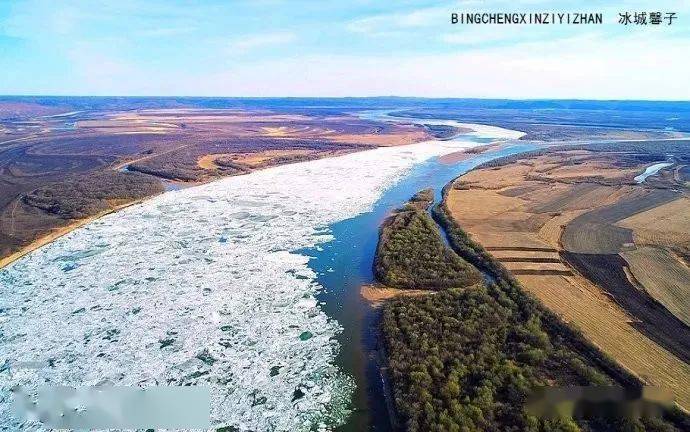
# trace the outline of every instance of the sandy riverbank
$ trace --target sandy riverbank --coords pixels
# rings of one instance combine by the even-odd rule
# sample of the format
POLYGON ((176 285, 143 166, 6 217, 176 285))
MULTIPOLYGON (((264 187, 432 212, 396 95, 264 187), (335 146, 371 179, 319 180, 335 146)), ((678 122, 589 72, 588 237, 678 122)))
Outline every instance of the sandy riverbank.
MULTIPOLYGON (((339 348, 334 339, 343 329, 325 313, 314 296, 321 291, 306 255, 300 252, 334 240, 328 226, 369 212, 385 193, 411 173, 415 167, 435 157, 468 147, 473 143, 445 141, 441 144, 422 143, 403 147, 389 147, 271 168, 161 195, 77 229, 0 272, 0 291, 8 314, 2 328, 9 342, 3 360, 14 362, 17 356, 39 360, 70 357, 74 362, 56 362, 54 369, 31 371, 25 382, 38 383, 48 373, 53 382, 85 383, 106 378, 118 386, 165 381, 181 385, 201 385, 233 377, 228 386, 212 386, 211 416, 218 426, 244 424, 256 430, 293 429, 307 421, 316 428, 323 424, 341 424, 347 417, 354 381, 336 358, 339 348), (298 405, 293 398, 296 387, 301 391, 298 405), (259 397, 265 404, 253 404, 259 397)), ((9 406, 0 404, 0 418, 10 423, 9 406)), ((17 384, 8 374, 0 384, 6 391, 17 384)))
POLYGON ((416 296, 432 294, 435 292, 431 290, 422 290, 402 289, 392 288, 381 285, 365 285, 360 288, 360 293, 364 299, 368 301, 374 307, 378 307, 382 305, 384 301, 401 296, 416 296))
MULTIPOLYGON (((98 214, 74 221, 64 226, 56 228, 42 235, 25 246, 9 255, 0 258, 0 270, 31 252, 44 246, 76 229, 81 227, 108 214, 115 212, 123 208, 139 203, 145 200, 138 200, 119 205, 98 214)), ((371 143, 380 147, 395 146, 405 146, 423 143, 439 143, 427 133, 414 126, 409 126, 405 133, 391 134, 377 134, 375 138, 371 143)), ((525 133, 485 125, 451 122, 466 135, 481 136, 492 136, 499 140, 519 138, 525 133)), ((355 152, 358 152, 371 149, 362 145, 362 149, 352 148, 337 152, 316 153, 312 155, 315 159, 332 158, 355 152)), ((207 155, 199 159, 198 164, 204 168, 218 168, 214 160, 223 155, 207 155)), ((212 177, 206 180, 197 182, 172 182, 183 187, 190 187, 197 186, 222 179, 224 177, 212 177)), ((447 163, 455 163, 463 159, 463 153, 468 149, 463 149, 441 157, 448 158, 447 163)), ((295 162, 288 160, 273 164, 258 165, 251 170, 256 171, 274 166, 289 164, 295 162)), ((128 161, 119 164, 112 168, 118 170, 134 162, 128 161)), ((138 160, 150 158, 147 156, 138 160)), ((235 174, 243 175, 248 173, 235 174)))
MULTIPOLYGON (((0 258, 0 269, 1 269, 20 259, 26 255, 60 238, 61 237, 102 217, 120 210, 140 203, 146 200, 146 199, 141 199, 117 205, 108 210, 100 212, 86 218, 80 219, 61 227, 52 230, 48 233, 38 238, 17 251, 7 256, 0 258)), ((157 195, 153 195, 147 199, 151 198, 157 195)))

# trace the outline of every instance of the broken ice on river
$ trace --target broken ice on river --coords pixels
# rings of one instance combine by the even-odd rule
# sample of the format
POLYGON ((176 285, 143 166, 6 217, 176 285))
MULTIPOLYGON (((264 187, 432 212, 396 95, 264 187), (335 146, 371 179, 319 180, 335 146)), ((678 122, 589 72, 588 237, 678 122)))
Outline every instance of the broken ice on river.
POLYGON ((295 252, 330 240, 326 226, 369 210, 383 191, 423 160, 473 145, 467 142, 447 141, 378 149, 332 158, 276 167, 183 190, 169 192, 137 205, 97 220, 24 257, 0 272, 0 364, 6 365, 0 373, 0 428, 40 430, 39 423, 19 423, 10 413, 10 389, 18 384, 30 389, 45 385, 96 386, 202 385, 211 387, 211 415, 213 425, 231 425, 241 430, 294 430, 327 429, 346 420, 354 382, 333 362, 339 348, 335 338, 340 325, 325 314, 314 299, 318 288, 306 256, 295 252), (21 362, 38 362, 39 368, 11 367, 21 362))

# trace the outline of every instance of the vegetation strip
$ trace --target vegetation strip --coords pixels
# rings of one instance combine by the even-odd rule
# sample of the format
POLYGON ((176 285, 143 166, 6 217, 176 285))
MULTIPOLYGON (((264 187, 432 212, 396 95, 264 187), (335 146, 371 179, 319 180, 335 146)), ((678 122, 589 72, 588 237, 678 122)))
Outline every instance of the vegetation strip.
MULTIPOLYGON (((397 297, 385 305, 381 325, 388 361, 387 372, 393 388, 394 403, 401 426, 410 431, 445 430, 532 430, 536 431, 567 430, 688 430, 690 419, 676 407, 664 411, 663 417, 635 419, 612 414, 573 419, 565 415, 549 418, 539 418, 525 411, 526 398, 537 386, 592 385, 617 385, 640 390, 642 383, 586 340, 580 332, 570 327, 523 291, 516 279, 482 247, 471 240, 450 216, 444 202, 433 209, 434 218, 445 230, 451 247, 461 258, 489 275, 493 283, 448 287, 448 277, 433 287, 440 290, 435 296, 397 297)), ((424 281, 428 279, 427 270, 419 266, 377 267, 377 278, 398 284, 397 288, 405 288, 408 281, 424 281), (404 269, 405 278, 391 278, 387 271, 404 269)), ((393 227, 402 239, 420 232, 433 239, 426 229, 421 230, 414 224, 392 224, 388 220, 382 229, 377 255, 388 250, 386 244, 392 237, 385 232, 393 227)), ((405 242, 412 256, 417 256, 423 247, 421 242, 405 242)), ((414 213, 416 198, 402 210, 414 213)))
POLYGON ((439 289, 468 286, 477 283, 481 280, 481 276, 477 270, 462 259, 446 246, 440 236, 436 225, 426 211, 433 201, 433 194, 431 190, 424 190, 416 195, 402 208, 395 211, 384 223, 381 229, 374 266, 375 275, 380 282, 389 287, 411 289, 439 289))

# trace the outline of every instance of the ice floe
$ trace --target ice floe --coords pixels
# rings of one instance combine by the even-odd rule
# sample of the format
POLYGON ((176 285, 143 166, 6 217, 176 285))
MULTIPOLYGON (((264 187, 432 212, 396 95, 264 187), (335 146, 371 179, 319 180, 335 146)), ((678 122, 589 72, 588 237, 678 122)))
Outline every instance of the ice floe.
POLYGON ((35 423, 19 424, 9 413, 10 388, 18 384, 31 389, 45 384, 82 385, 202 385, 211 387, 211 412, 213 425, 231 425, 241 430, 267 430, 290 431, 328 429, 346 419, 354 382, 334 364, 339 347, 334 338, 341 328, 321 310, 314 297, 318 288, 306 257, 295 251, 330 241, 329 225, 369 210, 382 193, 421 161, 473 145, 460 140, 377 149, 338 157, 272 168, 246 175, 223 179, 206 185, 171 192, 97 220, 24 257, 0 272, 0 365, 6 365, 0 373, 0 428, 33 430, 41 428, 35 423), (22 367, 23 362, 38 362, 39 367, 22 367))
MULTIPOLYGON (((398 123, 408 123, 450 126, 462 129, 469 129, 471 130, 462 134, 466 136, 473 136, 479 138, 490 138, 494 140, 505 140, 518 139, 527 134, 524 132, 503 128, 496 126, 472 123, 465 123, 454 120, 446 119, 435 119, 417 118, 391 115, 391 113, 405 110, 371 110, 369 111, 363 111, 357 114, 363 119, 398 123)), ((458 139, 462 140, 462 136, 458 139)))

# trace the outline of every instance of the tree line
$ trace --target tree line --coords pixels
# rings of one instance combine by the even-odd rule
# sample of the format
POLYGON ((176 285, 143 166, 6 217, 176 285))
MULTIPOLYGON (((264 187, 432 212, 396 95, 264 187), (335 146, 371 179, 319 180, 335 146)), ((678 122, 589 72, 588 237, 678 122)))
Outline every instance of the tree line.
POLYGON ((515 278, 497 261, 458 226, 443 203, 433 209, 433 216, 446 232, 453 254, 467 264, 488 274, 492 283, 468 284, 466 278, 454 277, 453 259, 446 256, 436 227, 419 204, 420 200, 413 200, 385 223, 380 237, 384 245, 377 250, 377 263, 381 264, 378 253, 386 253, 388 260, 376 270, 380 281, 396 283, 398 287, 435 288, 439 292, 427 296, 399 297, 388 302, 382 312, 381 329, 398 422, 401 428, 410 431, 671 431, 690 430, 690 418, 677 408, 663 409, 663 416, 638 418, 614 412, 575 417, 563 414, 540 418, 526 409, 527 399, 540 386, 595 385, 615 385, 640 390, 642 383, 586 340, 580 332, 566 324, 523 290, 515 278), (447 269, 452 272, 432 282, 434 275, 447 269), (408 253, 408 262, 402 257, 408 253))

